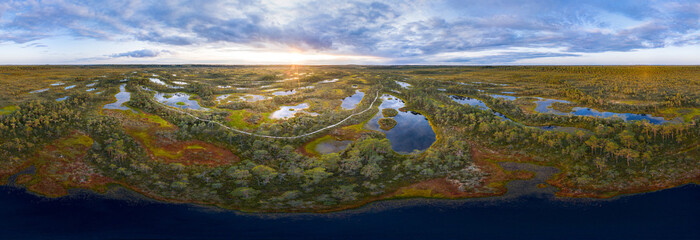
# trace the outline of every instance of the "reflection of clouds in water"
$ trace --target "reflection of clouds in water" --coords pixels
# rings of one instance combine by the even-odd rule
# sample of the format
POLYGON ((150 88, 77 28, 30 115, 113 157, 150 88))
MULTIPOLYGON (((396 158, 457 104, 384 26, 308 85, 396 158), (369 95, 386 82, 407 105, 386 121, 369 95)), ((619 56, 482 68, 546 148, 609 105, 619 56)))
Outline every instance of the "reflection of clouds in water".
POLYGON ((436 136, 426 117, 417 112, 409 111, 405 112, 399 111, 397 115, 393 119, 397 121, 397 125, 389 131, 381 130, 377 121, 383 116, 381 109, 389 108, 396 109, 402 108, 406 105, 402 100, 390 95, 384 95, 380 98, 383 100, 379 107, 380 111, 368 122, 367 127, 373 130, 384 132, 391 143, 393 150, 402 153, 409 153, 415 150, 423 151, 431 146, 435 142, 436 136))

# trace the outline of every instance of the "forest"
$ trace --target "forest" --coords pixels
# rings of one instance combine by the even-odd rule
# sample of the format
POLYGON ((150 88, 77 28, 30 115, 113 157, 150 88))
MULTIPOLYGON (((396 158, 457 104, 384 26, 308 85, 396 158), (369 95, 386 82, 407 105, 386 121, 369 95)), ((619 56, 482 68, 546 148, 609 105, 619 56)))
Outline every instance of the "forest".
POLYGON ((456 66, 337 66, 105 65, 99 66, 0 66, 0 183, 22 186, 32 192, 49 197, 65 196, 75 188, 104 192, 120 186, 162 201, 204 204, 251 212, 325 212, 357 207, 376 200, 418 197, 457 198, 503 195, 507 181, 531 178, 533 173, 525 170, 508 171, 498 164, 505 162, 529 163, 559 168, 560 172, 542 184, 555 189, 561 198, 606 198, 624 194, 652 191, 700 181, 700 67, 690 66, 456 66))

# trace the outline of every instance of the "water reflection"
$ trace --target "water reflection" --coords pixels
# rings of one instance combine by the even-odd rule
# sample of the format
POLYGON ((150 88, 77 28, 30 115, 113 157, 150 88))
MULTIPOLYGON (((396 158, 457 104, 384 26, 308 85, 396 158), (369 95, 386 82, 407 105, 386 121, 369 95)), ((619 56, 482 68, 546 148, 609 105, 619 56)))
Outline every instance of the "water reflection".
POLYGON ((317 144, 314 150, 319 153, 322 154, 336 153, 342 151, 347 148, 347 146, 353 141, 348 140, 342 141, 330 139, 325 141, 324 141, 317 144))
POLYGON ((378 120, 384 116, 381 110, 386 108, 399 109, 405 106, 404 101, 391 95, 386 94, 381 97, 382 102, 379 108, 379 112, 367 123, 366 127, 373 130, 384 132, 391 143, 392 149, 397 152, 406 154, 415 151, 413 150, 423 151, 430 147, 436 140, 436 135, 429 123, 428 119, 419 113, 410 111, 399 111, 397 116, 393 117, 397 122, 396 126, 388 131, 382 130, 379 125, 378 120))
POLYGON ((249 102, 253 102, 267 99, 266 97, 261 95, 248 94, 240 97, 241 100, 249 102))
POLYGON ((131 93, 127 92, 125 88, 126 84, 122 84, 121 86, 120 84, 120 92, 115 95, 115 97, 117 100, 116 102, 107 104, 103 106, 103 109, 112 109, 125 110, 129 110, 129 108, 124 105, 124 103, 130 100, 131 93))
POLYGON ((318 114, 317 113, 309 112, 304 111, 304 109, 308 109, 310 104, 306 103, 302 103, 295 106, 280 106, 280 110, 273 112, 270 116, 271 119, 287 119, 296 116, 297 113, 303 113, 308 114, 312 116, 317 116, 318 114))
POLYGON ((396 83, 402 87, 402 88, 407 89, 411 86, 411 84, 404 82, 399 81, 395 81, 396 83))
POLYGON ((495 98, 499 98, 512 101, 517 99, 517 97, 513 96, 506 95, 494 94, 489 95, 495 98))
POLYGON ((637 121, 646 120, 653 124, 662 124, 668 121, 661 117, 654 117, 650 115, 644 114, 625 113, 605 112, 601 112, 594 109, 581 107, 574 107, 570 113, 562 112, 552 108, 552 104, 556 102, 565 103, 571 103, 565 100, 549 99, 538 98, 539 100, 535 102, 537 105, 535 111, 541 113, 545 113, 561 115, 589 116, 599 118, 618 118, 625 121, 637 121))
POLYGON ((45 88, 47 89, 40 89, 31 91, 28 93, 39 93, 44 92, 49 90, 49 88, 45 88))
POLYGON ((196 100, 190 100, 191 96, 188 94, 179 92, 174 94, 170 93, 156 93, 154 97, 155 100, 169 106, 185 109, 189 109, 198 110, 203 109, 196 100))
POLYGON ((492 112, 494 115, 498 116, 501 120, 505 120, 510 121, 510 119, 508 118, 503 114, 499 112, 493 110, 486 106, 486 105, 483 101, 476 99, 468 97, 459 96, 453 95, 449 97, 454 101, 461 104, 465 104, 479 108, 479 109, 492 112))
POLYGON ((358 90, 354 91, 356 93, 351 96, 347 97, 342 100, 343 101, 341 105, 342 108, 347 110, 351 110, 356 108, 363 98, 365 94, 362 92, 358 90))
POLYGON ((296 93, 296 91, 294 88, 293 90, 283 91, 277 91, 272 93, 273 95, 278 96, 282 96, 291 95, 296 93))

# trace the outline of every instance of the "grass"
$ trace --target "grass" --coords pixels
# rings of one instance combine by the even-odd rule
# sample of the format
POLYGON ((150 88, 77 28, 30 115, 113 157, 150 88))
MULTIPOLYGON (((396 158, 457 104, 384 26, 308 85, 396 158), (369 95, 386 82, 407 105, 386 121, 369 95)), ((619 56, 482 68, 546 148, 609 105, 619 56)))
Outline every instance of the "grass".
POLYGON ((337 140, 337 139, 330 135, 324 135, 324 136, 317 138, 309 142, 305 145, 304 146, 304 150, 308 153, 310 153, 316 155, 320 155, 320 153, 319 153, 315 150, 318 145, 319 144, 323 142, 328 141, 337 140))
POLYGON ((13 112, 19 109, 18 108, 16 105, 9 105, 11 106, 6 106, 2 108, 0 108, 0 115, 8 114, 13 112))
POLYGON ((700 116, 700 109, 696 108, 668 108, 666 109, 658 111, 664 115, 667 115, 679 117, 685 122, 687 123, 692 121, 696 116, 700 116))
POLYGON ((254 114, 244 109, 242 110, 227 110, 231 113, 229 116, 229 120, 226 124, 231 127, 239 129, 250 129, 257 128, 261 123, 266 122, 271 113, 264 113, 260 114, 260 119, 256 124, 249 123, 246 119, 250 118, 254 114))

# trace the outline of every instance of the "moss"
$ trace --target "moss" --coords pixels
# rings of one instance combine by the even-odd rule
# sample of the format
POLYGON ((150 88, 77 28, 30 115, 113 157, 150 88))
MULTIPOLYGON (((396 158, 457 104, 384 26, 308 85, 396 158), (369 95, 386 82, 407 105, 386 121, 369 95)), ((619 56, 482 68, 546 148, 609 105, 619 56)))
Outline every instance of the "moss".
POLYGON ((394 116, 398 115, 398 111, 395 109, 390 108, 386 108, 382 110, 382 113, 384 117, 396 117, 394 116))
POLYGON ((310 153, 316 155, 321 155, 315 150, 317 146, 317 145, 323 142, 332 140, 336 140, 335 138, 329 135, 325 135, 325 136, 320 137, 313 140, 304 145, 304 150, 308 153, 310 153))
POLYGON ((394 196, 394 197, 399 198, 411 198, 416 197, 435 198, 442 198, 446 197, 442 194, 438 193, 433 193, 433 189, 427 189, 407 188, 409 189, 404 189, 399 193, 394 196))
POLYGON ((242 110, 228 110, 231 114, 228 116, 229 120, 227 123, 228 126, 239 129, 250 129, 257 128, 261 124, 267 120, 270 113, 256 114, 250 112, 244 109, 242 110), (259 118, 253 123, 248 121, 255 117, 259 118))
POLYGON ((182 106, 187 105, 183 102, 177 102, 176 105, 178 105, 182 106))
POLYGON ((700 109, 696 108, 666 108, 668 109, 661 110, 660 113, 667 116, 679 117, 683 119, 684 122, 691 122, 696 116, 700 116, 700 109))
POLYGON ((390 118, 380 118, 378 122, 380 126, 381 129, 387 131, 391 130, 397 123, 394 119, 390 118))
POLYGON ((11 106, 6 106, 2 108, 0 108, 0 115, 8 114, 13 112, 17 110, 19 108, 15 105, 9 105, 11 106))

